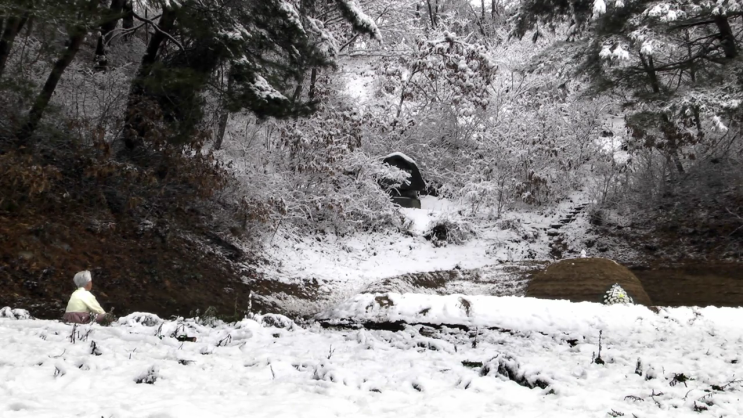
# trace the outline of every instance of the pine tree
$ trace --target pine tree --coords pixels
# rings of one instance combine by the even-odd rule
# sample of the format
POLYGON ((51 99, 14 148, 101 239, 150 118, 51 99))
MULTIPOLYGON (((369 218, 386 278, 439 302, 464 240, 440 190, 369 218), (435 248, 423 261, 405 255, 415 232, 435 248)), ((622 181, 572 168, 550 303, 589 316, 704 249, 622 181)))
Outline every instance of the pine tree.
MULTIPOLYGON (((181 143, 188 142, 202 117, 203 99, 201 94, 217 74, 228 79, 229 90, 221 92, 224 107, 231 112, 246 109, 261 117, 296 117, 310 114, 314 109, 313 99, 305 100, 298 94, 290 94, 303 80, 308 70, 334 66, 335 47, 332 37, 306 10, 311 10, 314 2, 306 1, 268 0, 264 1, 202 0, 173 0, 159 3, 162 13, 132 85, 127 108, 125 138, 128 146, 133 149, 147 136, 149 103, 157 104, 167 122, 176 127, 177 134, 172 138, 181 143)), ((338 12, 358 30, 376 37, 379 33, 373 21, 361 11, 353 0, 337 0, 338 12)))
POLYGON ((50 17, 60 13, 56 17, 67 29, 68 38, 65 48, 53 65, 51 70, 42 89, 36 97, 24 123, 16 135, 18 144, 25 145, 38 126, 65 71, 75 58, 83 43, 90 28, 99 18, 100 0, 70 0, 66 2, 54 3, 40 2, 39 13, 50 17))
POLYGON ((609 4, 604 0, 526 0, 514 19, 513 35, 520 37, 533 30, 535 40, 543 27, 554 28, 561 24, 571 27, 569 38, 578 46, 562 45, 563 50, 578 50, 577 57, 582 61, 574 73, 591 76, 594 94, 616 93, 629 96, 631 100, 625 103, 626 124, 633 135, 626 145, 629 149, 654 148, 666 155, 680 173, 684 172, 682 160, 690 146, 706 142, 713 142, 728 129, 726 123, 738 123, 743 119, 737 92, 743 87, 739 62, 740 18, 743 14, 743 3, 737 0, 721 3, 704 3, 676 1, 617 0, 609 4))

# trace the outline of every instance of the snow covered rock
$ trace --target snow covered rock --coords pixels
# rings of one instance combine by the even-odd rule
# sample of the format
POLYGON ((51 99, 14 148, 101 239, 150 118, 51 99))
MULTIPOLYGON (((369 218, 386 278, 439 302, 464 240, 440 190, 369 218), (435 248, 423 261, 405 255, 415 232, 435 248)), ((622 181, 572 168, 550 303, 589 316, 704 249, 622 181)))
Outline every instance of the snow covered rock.
POLYGON ((118 323, 122 325, 129 325, 138 324, 150 327, 159 325, 164 322, 160 317, 154 314, 150 313, 135 312, 126 316, 125 316, 118 319, 118 323))
POLYGON ((544 389, 550 386, 551 380, 537 371, 526 368, 522 368, 521 364, 513 356, 500 354, 484 364, 480 371, 481 376, 488 376, 493 375, 505 380, 511 380, 522 386, 532 389, 536 387, 544 389))
POLYGON ((0 308, 0 318, 7 318, 16 320, 31 319, 33 318, 28 311, 23 309, 12 309, 9 307, 0 308))
POLYGON ((276 314, 266 314, 262 316, 260 321, 262 325, 266 327, 270 327, 286 329, 292 329, 294 324, 292 320, 284 315, 276 314))

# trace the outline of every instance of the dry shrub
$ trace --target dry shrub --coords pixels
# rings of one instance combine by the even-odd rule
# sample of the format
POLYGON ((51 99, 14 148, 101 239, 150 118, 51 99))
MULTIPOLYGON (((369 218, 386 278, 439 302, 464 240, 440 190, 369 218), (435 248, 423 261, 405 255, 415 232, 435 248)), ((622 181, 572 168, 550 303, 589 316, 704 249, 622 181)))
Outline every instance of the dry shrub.
POLYGON ((26 204, 36 204, 52 200, 50 195, 62 176, 58 168, 48 164, 44 165, 35 160, 32 155, 26 155, 14 152, 0 154, 0 202, 0 210, 11 212, 26 204))

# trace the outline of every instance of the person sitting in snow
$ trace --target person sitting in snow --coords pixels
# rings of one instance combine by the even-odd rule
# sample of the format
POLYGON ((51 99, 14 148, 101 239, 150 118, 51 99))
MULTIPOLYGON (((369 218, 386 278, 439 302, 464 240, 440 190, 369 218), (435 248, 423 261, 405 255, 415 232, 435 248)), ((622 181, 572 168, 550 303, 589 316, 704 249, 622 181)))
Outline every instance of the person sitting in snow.
POLYGON ((97 322, 103 322, 109 319, 109 317, 99 304, 94 296, 90 291, 92 288, 92 279, 90 271, 82 271, 75 274, 73 280, 78 289, 72 294, 63 317, 64 322, 86 324, 94 320, 97 322))

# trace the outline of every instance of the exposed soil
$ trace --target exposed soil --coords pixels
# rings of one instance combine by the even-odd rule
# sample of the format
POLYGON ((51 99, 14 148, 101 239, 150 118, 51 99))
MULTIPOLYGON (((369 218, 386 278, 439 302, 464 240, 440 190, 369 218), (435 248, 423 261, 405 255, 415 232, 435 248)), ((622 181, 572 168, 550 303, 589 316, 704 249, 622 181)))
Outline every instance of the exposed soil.
POLYGON ((630 294, 636 303, 646 305, 652 305, 651 301, 638 278, 627 268, 607 259, 597 258, 579 258, 565 260, 552 264, 545 270, 535 275, 530 282, 526 291, 526 296, 549 299, 565 299, 577 302, 585 301, 592 302, 602 302, 604 294, 613 284, 617 283, 630 294))
POLYGON ((210 246, 192 242, 175 234, 163 235, 152 230, 135 232, 121 225, 102 230, 69 219, 51 219, 43 217, 17 219, 0 215, 0 305, 28 309, 33 316, 41 318, 59 318, 63 313, 70 295, 74 289, 72 278, 77 271, 91 269, 94 281, 93 292, 106 311, 114 308, 114 315, 123 315, 137 311, 145 311, 164 316, 183 315, 213 307, 222 315, 241 313, 247 305, 249 288, 241 278, 251 273, 236 270, 216 245, 210 246))
POLYGON ((737 263, 713 263, 691 262, 686 264, 667 267, 633 269, 633 273, 637 276, 655 305, 662 306, 703 306, 736 307, 743 306, 743 264, 737 263))
POLYGON ((514 262, 507 265, 496 264, 476 269, 457 269, 405 274, 380 280, 369 284, 363 289, 361 293, 385 293, 389 292, 404 293, 417 293, 447 295, 452 294, 471 294, 499 296, 523 295, 530 277, 545 267, 546 262, 528 261, 519 263, 514 262))

